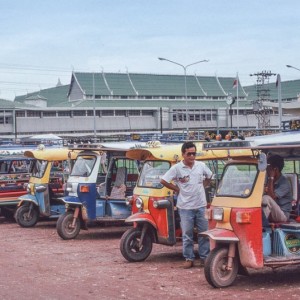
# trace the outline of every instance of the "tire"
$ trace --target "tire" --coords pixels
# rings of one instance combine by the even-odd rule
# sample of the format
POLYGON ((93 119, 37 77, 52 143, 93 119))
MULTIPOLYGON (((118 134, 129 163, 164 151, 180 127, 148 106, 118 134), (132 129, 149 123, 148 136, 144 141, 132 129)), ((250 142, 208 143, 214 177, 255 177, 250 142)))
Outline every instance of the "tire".
POLYGON ((227 287, 231 285, 235 280, 237 276, 238 270, 238 258, 234 256, 233 260, 232 269, 230 270, 225 270, 225 267, 228 260, 228 248, 221 247, 223 248, 217 248, 213 249, 206 260, 204 270, 206 279, 211 286, 218 288, 227 287))
POLYGON ((124 258, 130 262, 137 262, 144 261, 150 254, 152 250, 152 245, 153 245, 151 237, 149 234, 145 234, 142 246, 139 249, 138 244, 140 240, 142 231, 138 228, 132 228, 128 230, 123 234, 123 235, 120 242, 120 250, 124 258))
POLYGON ((60 237, 65 240, 73 239, 76 238, 80 231, 80 219, 76 218, 75 226, 73 229, 71 226, 73 222, 73 211, 68 211, 59 217, 56 226, 57 232, 60 237))
POLYGON ((23 205, 21 206, 16 210, 15 217, 16 222, 22 227, 27 228, 35 226, 38 221, 39 217, 39 211, 37 207, 35 205, 31 204, 29 205, 23 205))

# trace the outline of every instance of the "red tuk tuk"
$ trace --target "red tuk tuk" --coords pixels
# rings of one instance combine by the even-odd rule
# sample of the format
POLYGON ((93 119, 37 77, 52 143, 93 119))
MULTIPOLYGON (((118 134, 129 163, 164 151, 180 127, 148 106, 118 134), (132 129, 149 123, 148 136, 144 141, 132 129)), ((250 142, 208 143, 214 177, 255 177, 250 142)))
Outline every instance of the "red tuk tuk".
POLYGON ((262 198, 265 189, 267 161, 267 156, 277 154, 283 157, 285 161, 284 175, 290 179, 294 200, 298 203, 299 165, 295 161, 300 160, 300 132, 285 132, 285 133, 255 138, 251 141, 239 142, 222 142, 208 143, 203 146, 209 150, 223 149, 228 150, 244 147, 252 149, 253 153, 252 157, 236 158, 229 160, 223 171, 221 179, 210 207, 207 211, 207 217, 209 221, 209 230, 200 234, 209 237, 211 246, 211 251, 205 263, 205 275, 208 282, 214 287, 227 287, 233 283, 237 275, 245 273, 246 268, 260 269, 266 266, 274 269, 283 266, 300 264, 300 239, 299 206, 295 206, 292 219, 285 223, 272 223, 264 222, 262 211, 262 198))

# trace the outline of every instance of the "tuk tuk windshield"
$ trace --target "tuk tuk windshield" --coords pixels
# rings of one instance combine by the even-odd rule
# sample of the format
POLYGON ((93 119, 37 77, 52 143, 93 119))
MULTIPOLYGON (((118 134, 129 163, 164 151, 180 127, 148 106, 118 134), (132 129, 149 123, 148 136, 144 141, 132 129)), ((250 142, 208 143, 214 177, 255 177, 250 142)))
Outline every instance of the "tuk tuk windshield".
POLYGON ((47 165, 48 162, 45 160, 35 160, 32 166, 32 177, 41 178, 42 178, 45 172, 47 165))
POLYGON ((96 160, 96 157, 94 156, 78 156, 71 172, 71 176, 78 176, 87 177, 90 175, 96 160))
POLYGON ((159 188, 163 188, 163 186, 160 182, 161 177, 169 170, 170 166, 170 162, 164 161, 146 161, 143 166, 137 185, 140 187, 156 188, 161 189, 159 188))
POLYGON ((227 196, 248 197, 251 193, 252 189, 258 173, 257 165, 253 164, 235 164, 233 165, 231 164, 226 166, 223 173, 222 178, 219 184, 216 195, 219 196, 227 196))
POLYGON ((17 160, 9 159, 0 159, 0 174, 12 174, 25 173, 29 173, 31 159, 25 158, 23 159, 15 159, 17 160))

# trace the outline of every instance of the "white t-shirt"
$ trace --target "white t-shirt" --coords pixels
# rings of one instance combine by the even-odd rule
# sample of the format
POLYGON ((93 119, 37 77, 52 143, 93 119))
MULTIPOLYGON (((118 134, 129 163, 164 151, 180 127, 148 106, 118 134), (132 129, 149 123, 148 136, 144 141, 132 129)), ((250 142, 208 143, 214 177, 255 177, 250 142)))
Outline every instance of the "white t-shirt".
POLYGON ((173 180, 175 184, 179 186, 180 191, 177 202, 177 207, 183 209, 197 209, 201 207, 205 207, 207 204, 205 190, 203 185, 203 181, 207 178, 211 178, 212 174, 211 170, 206 166, 204 162, 195 161, 193 167, 191 168, 187 166, 181 160, 181 162, 171 167, 161 178, 167 182, 171 182, 173 180))

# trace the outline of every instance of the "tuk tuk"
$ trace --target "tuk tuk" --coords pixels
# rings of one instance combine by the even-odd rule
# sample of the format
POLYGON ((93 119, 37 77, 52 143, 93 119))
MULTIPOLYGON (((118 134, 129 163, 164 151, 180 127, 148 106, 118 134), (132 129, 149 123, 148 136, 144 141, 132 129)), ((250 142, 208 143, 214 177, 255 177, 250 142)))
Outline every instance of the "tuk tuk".
MULTIPOLYGON (((205 263, 205 276, 208 282, 214 287, 227 287, 233 283, 238 274, 245 274, 248 268, 260 269, 266 266, 273 269, 283 266, 300 264, 300 248, 299 185, 300 136, 299 132, 286 132, 284 133, 256 138, 251 141, 244 141, 244 146, 251 149, 253 153, 252 157, 236 158, 229 160, 225 167, 218 187, 210 207, 206 213, 209 223, 209 230, 200 234, 210 239, 211 251, 205 263), (277 154, 284 158, 285 164, 282 174, 289 179, 293 195, 294 207, 290 221, 283 223, 269 223, 262 211, 262 198, 265 190, 267 162, 267 156, 277 154)), ((223 149, 227 150, 243 146, 241 144, 237 145, 233 142, 223 143, 216 143, 205 144, 206 149, 223 149)))
POLYGON ((64 195, 64 185, 69 174, 69 171, 71 167, 70 162, 76 158, 76 152, 71 152, 66 148, 46 149, 42 147, 39 149, 25 151, 24 156, 33 160, 33 162, 30 170, 31 176, 26 188, 26 194, 19 197, 18 207, 15 213, 16 222, 22 227, 33 227, 38 221, 40 217, 54 219, 64 212, 64 205, 57 201, 57 198, 64 195))
MULTIPOLYGON (((182 156, 181 151, 182 144, 177 144, 146 148, 134 149, 127 152, 127 157, 143 161, 143 166, 132 197, 127 199, 128 204, 132 206, 132 215, 125 220, 129 223, 133 222, 134 226, 125 232, 122 237, 120 243, 120 250, 125 259, 131 262, 136 262, 145 260, 150 254, 154 243, 172 246, 181 240, 180 218, 176 206, 176 198, 172 190, 165 187, 160 183, 160 179, 170 167, 180 161, 182 156)), ((209 167, 215 175, 211 183, 211 186, 206 189, 206 196, 209 203, 213 195, 218 179, 218 175, 223 164, 218 159, 227 159, 229 153, 226 151, 202 151, 203 142, 195 142, 197 149, 196 160, 205 160, 209 167)), ((246 155, 250 153, 245 150, 232 150, 233 155, 246 155)))
POLYGON ((131 209, 126 204, 125 197, 132 194, 138 175, 138 167, 137 162, 132 159, 126 157, 126 152, 133 144, 112 143, 110 144, 99 144, 79 145, 73 149, 80 151, 66 185, 67 195, 58 199, 65 204, 65 213, 60 216, 57 222, 57 233, 61 238, 66 240, 76 238, 81 229, 88 229, 88 223, 92 222, 101 224, 108 223, 117 223, 122 224, 127 217, 131 214, 131 209), (103 156, 106 156, 106 160, 109 164, 103 163, 103 156), (102 170, 107 168, 104 178, 102 170))
POLYGON ((19 202, 19 197, 27 193, 25 185, 29 181, 30 175, 29 171, 32 162, 31 158, 24 157, 22 153, 18 155, 1 155, 0 158, 0 214, 8 219, 13 219, 14 214, 16 209, 19 202))

